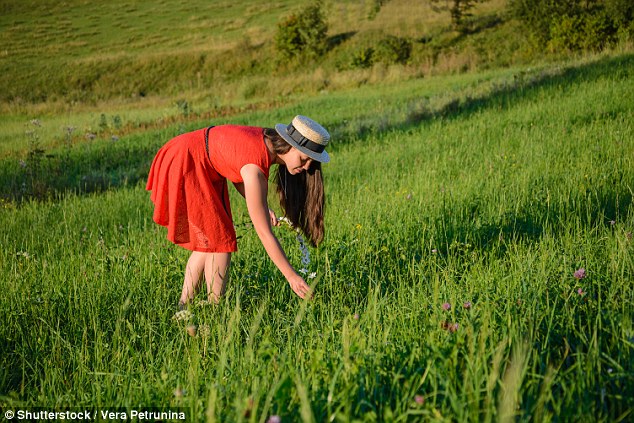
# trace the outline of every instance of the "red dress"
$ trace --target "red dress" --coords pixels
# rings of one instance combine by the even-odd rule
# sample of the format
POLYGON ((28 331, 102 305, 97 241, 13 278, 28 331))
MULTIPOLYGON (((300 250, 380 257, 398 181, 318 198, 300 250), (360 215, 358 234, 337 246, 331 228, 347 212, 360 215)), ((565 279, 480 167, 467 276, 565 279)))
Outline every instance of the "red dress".
POLYGON ((180 135, 172 139, 160 149, 154 159, 150 170, 146 189, 151 191, 151 199, 154 204, 153 221, 168 228, 167 239, 191 251, 210 252, 237 252, 237 241, 229 201, 227 179, 235 183, 243 182, 240 171, 245 164, 256 164, 268 178, 271 163, 268 150, 264 142, 263 128, 232 125, 215 126, 210 130, 208 139, 209 155, 207 155, 204 136, 206 129, 202 129, 180 135))

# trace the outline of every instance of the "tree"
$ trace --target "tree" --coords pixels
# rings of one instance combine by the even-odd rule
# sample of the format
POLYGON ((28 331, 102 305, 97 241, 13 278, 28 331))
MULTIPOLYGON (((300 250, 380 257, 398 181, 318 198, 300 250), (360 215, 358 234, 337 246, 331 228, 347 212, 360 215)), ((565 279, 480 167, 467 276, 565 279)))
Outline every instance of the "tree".
POLYGON ((488 0, 431 0, 432 5, 436 5, 440 3, 444 3, 444 6, 439 7, 440 10, 447 10, 450 12, 452 23, 455 29, 461 32, 465 32, 467 30, 467 26, 465 20, 471 16, 472 16, 471 11, 475 6, 476 4, 484 2, 488 0))
POLYGON ((634 34, 634 3, 630 0, 509 0, 509 9, 512 16, 519 20, 530 31, 540 47, 545 47, 553 51, 598 50, 615 43, 620 39, 631 38, 634 34))
POLYGON ((322 9, 322 2, 317 0, 299 12, 287 16, 283 21, 278 24, 278 30, 275 39, 277 51, 284 57, 287 58, 298 56, 319 57, 326 49, 327 31, 327 26, 322 9))

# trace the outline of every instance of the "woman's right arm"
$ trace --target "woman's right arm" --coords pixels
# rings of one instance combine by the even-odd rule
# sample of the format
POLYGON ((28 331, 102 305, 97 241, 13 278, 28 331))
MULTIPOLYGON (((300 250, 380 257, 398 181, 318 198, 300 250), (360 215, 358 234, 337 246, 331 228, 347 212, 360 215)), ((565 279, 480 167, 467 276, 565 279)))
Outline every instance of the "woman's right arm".
POLYGON ((247 207, 249 214, 255 229, 268 255, 287 280, 296 294, 302 298, 305 298, 311 294, 310 289, 301 276, 294 270, 277 239, 272 231, 268 205, 267 200, 267 193, 268 187, 266 178, 260 168, 252 164, 247 164, 241 169, 240 173, 244 182, 244 190, 247 207))

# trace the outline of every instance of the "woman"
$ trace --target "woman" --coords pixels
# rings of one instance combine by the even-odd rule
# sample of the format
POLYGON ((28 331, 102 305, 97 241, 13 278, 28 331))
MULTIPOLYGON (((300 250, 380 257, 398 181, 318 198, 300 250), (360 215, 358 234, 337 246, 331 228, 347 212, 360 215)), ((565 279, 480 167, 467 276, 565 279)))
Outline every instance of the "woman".
POLYGON ((151 199, 154 204, 153 221, 168 228, 167 239, 193 252, 186 265, 183 288, 178 305, 185 306, 194 297, 203 275, 206 281, 209 300, 217 302, 225 291, 231 254, 238 250, 229 201, 227 178, 246 200, 247 209, 255 229, 268 255, 287 280, 294 292, 303 299, 311 296, 310 288, 299 274, 293 269, 272 230, 271 225, 279 225, 276 216, 268 207, 267 200, 269 169, 274 164, 279 165, 275 179, 282 209, 293 225, 300 228, 313 245, 320 244, 324 235, 324 196, 321 164, 330 161, 325 148, 331 137, 319 123, 298 114, 289 125, 277 124, 274 129, 232 125, 215 126, 180 135, 171 140, 159 150, 152 164, 146 189, 151 191, 151 199))

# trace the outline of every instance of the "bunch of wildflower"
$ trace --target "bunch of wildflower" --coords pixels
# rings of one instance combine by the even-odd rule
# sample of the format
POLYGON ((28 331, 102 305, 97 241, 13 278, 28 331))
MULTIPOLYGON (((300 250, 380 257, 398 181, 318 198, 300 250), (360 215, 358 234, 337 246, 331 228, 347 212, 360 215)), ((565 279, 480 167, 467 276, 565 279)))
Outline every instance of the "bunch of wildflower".
POLYGON ((311 262, 310 257, 310 253, 306 245, 305 241, 298 228, 295 228, 290 220, 287 217, 283 216, 278 218, 278 222, 284 223, 296 232, 296 238, 299 244, 299 248, 302 256, 301 260, 302 268, 298 271, 303 274, 308 278, 311 279, 316 277, 316 272, 310 272, 308 268, 311 262))
POLYGON ((180 321, 186 321, 192 318, 193 314, 188 310, 182 310, 177 312, 176 312, 172 318, 173 320, 180 321))

